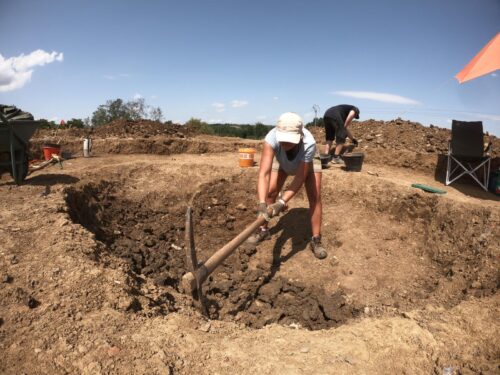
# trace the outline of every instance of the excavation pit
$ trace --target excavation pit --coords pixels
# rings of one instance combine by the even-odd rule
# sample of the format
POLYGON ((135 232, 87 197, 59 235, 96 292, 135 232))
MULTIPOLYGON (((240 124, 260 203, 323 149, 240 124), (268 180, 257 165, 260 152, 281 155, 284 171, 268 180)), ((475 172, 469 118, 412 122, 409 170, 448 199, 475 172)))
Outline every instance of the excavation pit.
MULTIPOLYGON (((242 246, 215 271, 203 285, 210 318, 238 322, 257 329, 272 323, 300 326, 312 330, 339 326, 365 314, 380 316, 436 304, 450 308, 471 295, 478 298, 496 293, 498 286, 498 270, 492 273, 492 250, 499 239, 491 230, 491 212, 471 209, 458 215, 459 210, 425 195, 404 193, 391 197, 376 191, 344 191, 342 200, 327 186, 324 195, 340 208, 348 208, 361 227, 371 225, 370 216, 377 215, 381 221, 376 240, 365 243, 364 247, 373 246, 378 254, 385 248, 385 259, 409 263, 404 270, 381 271, 370 265, 372 255, 367 250, 350 264, 318 263, 307 248, 309 230, 307 209, 294 207, 274 225, 272 240, 256 249, 242 246), (297 272, 283 270, 296 256, 305 259, 297 272), (353 268, 352 264, 364 264, 369 270, 365 275, 353 268), (468 229, 466 218, 475 221, 474 231, 468 229), (289 238, 282 237, 287 226, 289 238), (419 265, 413 265, 415 259, 421 260, 419 265), (401 233, 403 227, 412 229, 401 233)), ((82 183, 65 191, 71 219, 94 233, 98 244, 96 260, 103 254, 125 261, 132 273, 151 280, 169 296, 156 303, 164 303, 162 313, 182 309, 186 304, 186 298, 180 298, 180 280, 188 270, 184 246, 186 197, 171 191, 147 193, 139 198, 129 198, 124 185, 104 181, 97 183, 82 183)), ((193 201, 195 231, 198 259, 204 261, 254 220, 255 175, 248 173, 233 178, 218 180, 202 186, 193 201)), ((340 258, 343 250, 355 244, 334 240, 339 228, 324 226, 329 249, 338 248, 340 258)), ((303 194, 296 199, 307 207, 303 194)), ((141 311, 141 305, 129 310, 141 311)))

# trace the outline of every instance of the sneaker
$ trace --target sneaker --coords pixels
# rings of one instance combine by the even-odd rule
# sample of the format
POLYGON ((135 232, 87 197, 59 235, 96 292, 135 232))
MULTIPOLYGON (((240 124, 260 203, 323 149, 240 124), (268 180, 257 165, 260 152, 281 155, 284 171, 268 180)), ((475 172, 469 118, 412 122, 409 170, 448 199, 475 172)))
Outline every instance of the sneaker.
POLYGON ((270 233, 268 229, 265 230, 259 229, 258 232, 250 236, 246 241, 247 244, 256 245, 265 240, 267 240, 271 238, 271 237, 270 233))
POLYGON ((310 243, 311 249, 316 258, 321 259, 323 259, 327 257, 327 253, 324 247, 322 246, 321 241, 321 236, 316 236, 318 237, 312 237, 310 243))
POLYGON ((345 162, 339 157, 332 157, 331 162, 332 164, 345 165, 345 162))

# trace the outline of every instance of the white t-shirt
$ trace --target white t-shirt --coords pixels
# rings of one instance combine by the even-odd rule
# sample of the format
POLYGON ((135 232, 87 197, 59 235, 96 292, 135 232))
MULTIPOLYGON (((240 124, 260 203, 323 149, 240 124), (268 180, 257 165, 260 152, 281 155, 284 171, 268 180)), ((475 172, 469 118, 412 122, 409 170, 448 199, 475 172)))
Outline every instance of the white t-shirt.
POLYGON ((276 138, 276 128, 274 128, 265 136, 265 142, 269 144, 273 149, 275 153, 275 157, 279 164, 286 174, 294 175, 302 160, 307 163, 313 162, 316 151, 316 143, 314 137, 307 129, 303 128, 303 137, 301 146, 294 159, 290 160, 288 158, 285 150, 283 150, 276 138))

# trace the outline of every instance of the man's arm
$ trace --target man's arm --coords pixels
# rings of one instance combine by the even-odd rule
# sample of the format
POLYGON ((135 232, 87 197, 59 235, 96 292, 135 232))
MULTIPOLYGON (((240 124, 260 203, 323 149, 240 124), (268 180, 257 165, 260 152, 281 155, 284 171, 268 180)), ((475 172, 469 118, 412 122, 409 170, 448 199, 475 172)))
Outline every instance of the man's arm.
POLYGON ((353 110, 351 110, 348 115, 345 122, 344 127, 347 129, 350 124, 356 115, 356 112, 353 110))

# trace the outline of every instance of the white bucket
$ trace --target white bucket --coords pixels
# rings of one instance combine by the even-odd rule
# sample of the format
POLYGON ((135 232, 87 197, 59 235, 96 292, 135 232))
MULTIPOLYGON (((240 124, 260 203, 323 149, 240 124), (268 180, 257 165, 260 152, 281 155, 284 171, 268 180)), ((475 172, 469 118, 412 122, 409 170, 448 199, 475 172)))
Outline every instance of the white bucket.
POLYGON ((92 139, 88 138, 85 138, 83 142, 83 153, 84 157, 90 157, 90 155, 92 148, 92 139))

